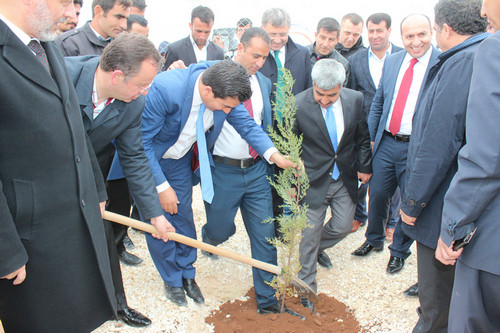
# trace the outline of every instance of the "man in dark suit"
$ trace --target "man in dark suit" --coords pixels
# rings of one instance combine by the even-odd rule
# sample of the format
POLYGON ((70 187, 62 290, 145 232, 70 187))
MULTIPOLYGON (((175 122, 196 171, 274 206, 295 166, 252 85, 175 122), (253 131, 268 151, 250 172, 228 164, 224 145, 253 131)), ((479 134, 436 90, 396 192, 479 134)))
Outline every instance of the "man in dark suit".
MULTIPOLYGON (((438 61, 437 56, 441 53, 431 46, 432 34, 432 28, 429 20, 426 16, 419 14, 414 14, 405 18, 401 24, 402 39, 406 52, 399 52, 386 57, 381 79, 371 106, 368 122, 373 149, 373 176, 370 182, 369 193, 368 226, 365 234, 366 242, 351 254, 358 256, 366 256, 372 251, 382 251, 385 237, 385 231, 390 199, 394 194, 397 187, 404 193, 404 176, 406 169, 407 154, 412 128, 412 118, 418 104, 418 99, 429 70, 438 61)), ((389 247, 391 255, 386 271, 391 274, 399 272, 403 267, 406 259, 411 253, 409 249, 413 240, 404 234, 399 220, 393 238, 393 242, 389 247)))
POLYGON ((116 38, 119 34, 127 29, 127 18, 130 13, 130 7, 132 4, 132 0, 94 0, 92 3, 93 9, 92 16, 92 20, 87 22, 82 28, 78 28, 67 32, 59 36, 56 40, 64 56, 100 55, 104 49, 112 39, 116 38))
POLYGON ((498 1, 484 0, 482 6, 482 15, 487 17, 492 28, 496 31, 493 36, 484 40, 478 48, 475 57, 467 108, 466 125, 466 144, 460 151, 458 157, 458 170, 453 179, 445 196, 443 210, 440 234, 435 255, 437 259, 446 265, 456 265, 453 289, 451 299, 448 332, 500 332, 498 316, 500 309, 500 296, 499 292, 500 278, 500 257, 498 253, 498 241, 500 237, 500 229, 498 225, 498 217, 500 209, 500 170, 498 162, 498 155, 500 140, 500 133, 498 129, 500 122, 500 88, 497 81, 500 74, 499 58, 500 50, 500 9, 498 1), (452 250, 453 245, 476 229, 476 232, 466 247, 457 251, 452 250))
MULTIPOLYGON (((271 166, 249 146, 229 123, 225 122, 213 150, 214 167, 213 171, 214 187, 214 198, 211 204, 204 202, 208 222, 203 226, 202 233, 203 241, 213 245, 218 245, 224 242, 235 233, 234 218, 239 208, 250 240, 252 250, 252 258, 275 265, 277 264, 277 249, 266 240, 274 237, 274 228, 273 224, 262 222, 272 216, 272 202, 271 187, 267 178, 271 166)), ((248 71, 253 94, 249 101, 245 101, 244 105, 251 113, 257 124, 266 131, 272 123, 270 99, 271 82, 258 71, 265 61, 269 53, 271 41, 267 33, 261 28, 254 27, 246 30, 243 34, 234 60, 244 66, 248 71)), ((275 290, 266 283, 272 280, 274 274, 253 268, 254 284, 258 308, 260 313, 268 313, 267 308, 278 306, 275 294, 275 290)))
POLYGON ((419 319, 413 332, 447 332, 449 308, 453 285, 454 273, 454 266, 446 266, 435 259, 435 251, 440 233, 443 202, 450 183, 457 170, 457 158, 458 152, 465 142, 465 121, 468 97, 475 53, 480 43, 491 34, 485 32, 488 22, 480 15, 482 0, 440 0, 435 7, 435 22, 434 26, 438 45, 443 52, 439 57, 439 62, 430 69, 418 108, 413 119, 412 137, 408 149, 407 170, 405 176, 405 191, 402 195, 401 205, 402 229, 408 236, 417 241, 418 286, 419 308, 419 319))
POLYGON ((0 124, 0 276, 0 319, 7 332, 90 332, 116 314, 116 306, 101 214, 107 197, 102 176, 90 142, 84 130, 76 96, 58 46, 50 41, 56 37, 57 23, 65 22, 66 17, 75 18, 75 11, 71 1, 0 1, 0 101, 0 113, 2 117, 0 124))
POLYGON ((224 60, 224 52, 222 48, 213 42, 209 40, 214 22, 214 14, 211 9, 200 5, 194 8, 191 13, 191 21, 189 25, 191 32, 189 36, 168 45, 165 57, 164 71, 171 69, 172 64, 180 59, 187 68, 192 63, 197 63, 201 61, 220 60, 224 60))
MULTIPOLYGON (((76 90, 85 127, 97 156, 107 153, 107 147, 111 141, 115 141, 120 164, 126 176, 130 190, 144 219, 149 220, 154 225, 165 225, 172 231, 174 230, 165 219, 158 197, 147 157, 144 152, 142 141, 141 119, 145 101, 144 97, 162 62, 161 57, 153 43, 144 36, 135 34, 120 34, 104 51, 101 58, 97 56, 73 57, 65 58, 68 69, 76 90)), ((147 326, 152 322, 137 311, 128 307, 126 299, 114 236, 110 222, 105 220, 105 227, 109 241, 109 252, 118 307, 119 318, 129 325, 138 327, 147 326)), ((103 174, 106 178, 109 168, 105 160, 100 160, 103 174)))
MULTIPOLYGON (((312 72, 313 87, 296 96, 297 110, 293 133, 303 136, 302 153, 301 155, 310 184, 303 202, 309 205, 307 216, 312 227, 304 229, 300 249, 300 260, 302 267, 298 276, 314 290, 317 290, 316 276, 317 270, 316 261, 330 261, 324 250, 333 247, 350 233, 357 200, 358 178, 364 183, 372 176, 370 140, 363 105, 363 97, 361 93, 342 87, 345 77, 345 68, 334 59, 325 59, 316 63, 312 72), (325 223, 326 210, 329 206, 333 216, 325 223)), ((305 298, 301 298, 302 305, 308 307, 314 312, 314 304, 305 298)))
MULTIPOLYGON (((196 141, 200 158, 198 171, 201 177, 201 187, 204 200, 211 204, 214 195, 209 162, 213 165, 213 160, 207 150, 211 150, 221 131, 225 120, 236 129, 239 135, 261 156, 269 162, 277 163, 280 167, 295 166, 279 154, 266 133, 260 127, 241 103, 250 98, 252 93, 247 71, 242 65, 230 60, 218 62, 205 62, 192 65, 185 69, 179 69, 163 72, 156 77, 147 96, 145 109, 143 115, 143 141, 163 208, 166 212, 165 216, 175 228, 176 232, 196 239, 196 233, 191 205, 192 200, 191 165, 193 154, 193 145, 196 141)), ((196 259, 196 249, 189 246, 171 241, 164 243, 148 234, 146 237, 152 258, 165 284, 167 298, 176 304, 183 306, 187 305, 186 294, 197 303, 204 303, 204 298, 195 281, 195 269, 193 265, 196 259)), ((271 310, 279 312, 280 306, 274 306, 271 310)))
MULTIPOLYGON (((355 90, 362 92, 364 96, 364 109, 368 118, 371 105, 382 73, 382 69, 387 55, 404 50, 388 41, 391 33, 391 17, 385 13, 377 13, 371 15, 367 20, 368 40, 371 47, 362 50, 349 57, 349 62, 351 69, 351 76, 348 87, 355 90)), ((358 202, 354 218, 352 231, 354 232, 367 221, 366 197, 369 182, 360 186, 358 192, 358 202)), ((392 240, 392 234, 399 218, 399 206, 400 198, 398 189, 393 196, 391 200, 391 208, 389 213, 390 217, 387 226, 386 232, 388 241, 392 240)))

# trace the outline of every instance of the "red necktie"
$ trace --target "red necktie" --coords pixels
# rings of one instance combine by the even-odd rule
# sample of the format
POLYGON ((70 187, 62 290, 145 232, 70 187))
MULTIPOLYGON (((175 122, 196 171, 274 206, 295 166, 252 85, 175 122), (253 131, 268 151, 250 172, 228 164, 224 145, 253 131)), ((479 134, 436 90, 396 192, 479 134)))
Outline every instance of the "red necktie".
POLYGON ((395 135, 399 132, 401 124, 403 113, 410 89, 412 83, 413 75, 413 68, 418 61, 416 58, 412 58, 410 65, 406 71, 401 82, 397 97, 395 102, 391 119, 389 127, 390 132, 395 135))
MULTIPOLYGON (((247 110, 248 110, 249 114, 252 118, 254 118, 253 109, 252 105, 251 98, 250 98, 245 101, 244 100, 244 105, 247 110)), ((249 154, 255 159, 258 155, 258 154, 253 148, 249 146, 249 154)))

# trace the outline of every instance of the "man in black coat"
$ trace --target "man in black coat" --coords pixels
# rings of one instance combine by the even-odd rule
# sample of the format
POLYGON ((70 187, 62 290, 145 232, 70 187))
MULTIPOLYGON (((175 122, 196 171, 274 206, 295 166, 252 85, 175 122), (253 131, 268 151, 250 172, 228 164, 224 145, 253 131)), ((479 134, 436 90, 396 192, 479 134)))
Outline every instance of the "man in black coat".
MULTIPOLYGON (((147 157, 143 151, 141 123, 145 100, 144 96, 147 92, 161 63, 161 56, 154 45, 146 36, 135 34, 120 34, 104 51, 101 58, 97 56, 73 57, 64 58, 77 93, 85 129, 92 143, 96 155, 106 154, 109 143, 114 141, 121 166, 126 176, 130 190, 144 219, 149 220, 154 225, 171 227, 163 214, 147 157)), ((119 318, 129 325, 139 327, 148 325, 152 322, 139 312, 128 307, 124 291, 120 267, 110 221, 104 220, 108 241, 109 252, 117 302, 119 318)), ((106 161, 99 160, 102 173, 106 174, 109 167, 106 161)))
POLYGON ((99 205, 104 209, 106 194, 103 181, 92 147, 84 130, 76 96, 60 52, 56 44, 47 41, 55 39, 58 23, 76 15, 72 2, 38 0, 34 1, 9 0, 0 2, 0 67, 2 88, 0 92, 0 113, 2 117, 0 124, 0 226, 0 317, 6 332, 90 332, 117 313, 104 232, 99 205))
POLYGON ((224 52, 222 48, 208 39, 211 33, 214 22, 214 14, 211 9, 200 5, 196 7, 192 10, 189 26, 191 33, 188 37, 182 39, 168 45, 165 57, 164 71, 168 70, 174 62, 181 60, 186 68, 193 63, 197 63, 201 60, 205 61, 216 60, 224 60, 224 52))
MULTIPOLYGON (((312 71, 313 87, 299 94, 296 99, 297 110, 293 133, 303 136, 302 151, 301 155, 310 184, 303 202, 309 205, 307 216, 312 227, 304 229, 300 249, 300 260, 302 267, 298 276, 316 292, 317 261, 324 266, 333 267, 324 250, 333 247, 350 233, 357 200, 358 178, 364 183, 368 181, 372 172, 370 139, 363 106, 363 97, 361 93, 342 87, 345 77, 345 68, 334 59, 325 59, 316 63, 312 71), (333 216, 325 223, 325 217, 329 206, 333 216)), ((303 297, 300 303, 314 311, 313 303, 303 297)))
POLYGON ((335 48, 343 57, 347 59, 355 53, 365 49, 361 36, 363 28, 363 20, 361 16, 355 13, 349 13, 343 16, 341 21, 341 25, 339 41, 335 47, 335 48))

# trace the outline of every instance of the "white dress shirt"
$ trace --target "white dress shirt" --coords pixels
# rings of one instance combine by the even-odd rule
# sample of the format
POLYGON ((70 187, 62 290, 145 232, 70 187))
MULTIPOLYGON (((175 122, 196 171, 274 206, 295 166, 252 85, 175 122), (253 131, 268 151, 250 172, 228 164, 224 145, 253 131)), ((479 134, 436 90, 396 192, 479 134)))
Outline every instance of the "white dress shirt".
MULTIPOLYGON (((408 97, 405 106, 401 122, 401 126, 398 134, 407 135, 411 135, 412 129, 412 120, 419 94, 432 52, 432 47, 427 51, 423 56, 419 58, 413 69, 413 78, 408 97)), ((384 129, 389 132, 389 127, 395 102, 396 100, 403 77, 410 64, 412 57, 411 55, 407 53, 401 65, 396 83, 389 115, 384 129)))
POLYGON ((375 87, 378 87, 379 83, 382 73, 384 63, 387 55, 391 54, 392 50, 392 43, 390 43, 388 48, 384 54, 384 56, 380 59, 373 53, 371 47, 369 48, 368 55, 368 62, 370 74, 375 85, 375 87))
POLYGON ((191 41, 194 52, 198 63, 202 60, 205 61, 207 61, 207 46, 209 43, 209 41, 208 40, 201 50, 200 50, 198 46, 195 42, 191 34, 189 36, 191 41))
MULTIPOLYGON (((343 109, 340 97, 339 97, 337 101, 332 105, 332 109, 335 117, 336 126, 337 130, 337 143, 340 144, 343 134, 344 130, 344 126, 343 109)), ((326 118, 327 109, 321 107, 322 114, 324 119, 326 118)))

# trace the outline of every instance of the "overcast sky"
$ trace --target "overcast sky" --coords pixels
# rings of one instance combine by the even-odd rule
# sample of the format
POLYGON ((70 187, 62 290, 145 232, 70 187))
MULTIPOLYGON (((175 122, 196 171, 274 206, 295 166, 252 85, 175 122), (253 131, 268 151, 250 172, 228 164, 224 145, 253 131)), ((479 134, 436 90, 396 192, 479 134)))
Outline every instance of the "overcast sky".
MULTIPOLYGON (((411 13, 421 13, 427 15, 433 22, 433 8, 438 0, 421 0, 417 1, 395 0, 353 0, 331 1, 291 0, 286 1, 266 0, 233 1, 223 0, 202 1, 190 0, 146 0, 148 5, 145 16, 149 23, 151 40, 157 45, 164 40, 172 42, 187 36, 190 32, 188 25, 192 8, 201 5, 210 7, 215 12, 215 19, 214 28, 235 27, 237 20, 242 17, 247 17, 251 19, 255 26, 260 26, 263 12, 271 7, 280 7, 286 10, 290 15, 292 20, 293 30, 301 30, 313 38, 317 23, 322 18, 327 16, 335 18, 340 22, 343 15, 350 12, 359 13, 365 20, 371 13, 382 12, 391 14, 393 30, 390 40, 401 47, 401 42, 399 25, 402 19, 411 13)), ((79 27, 83 25, 86 21, 91 19, 91 6, 92 0, 83 0, 84 2, 79 27)), ((363 32, 364 45, 368 45, 365 28, 363 32)))

